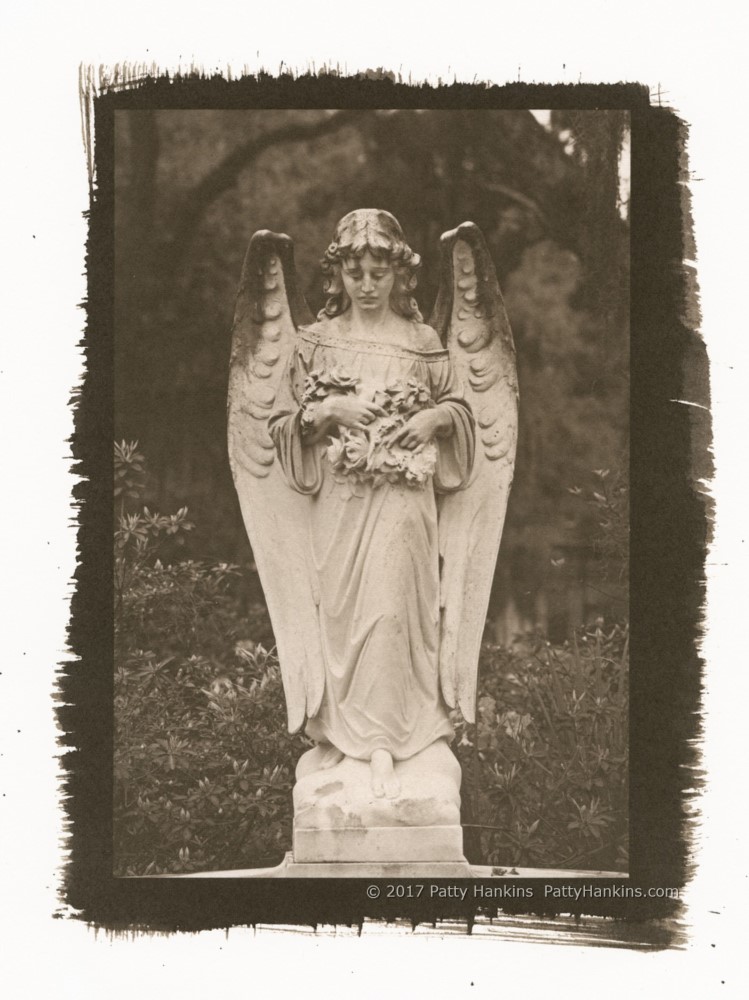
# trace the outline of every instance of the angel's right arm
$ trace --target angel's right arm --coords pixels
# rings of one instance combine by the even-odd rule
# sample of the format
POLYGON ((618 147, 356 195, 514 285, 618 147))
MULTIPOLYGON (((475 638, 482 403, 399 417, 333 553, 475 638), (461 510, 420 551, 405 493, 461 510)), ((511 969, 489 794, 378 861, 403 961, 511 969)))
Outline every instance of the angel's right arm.
POLYGON ((306 373, 304 359, 298 350, 294 349, 289 358, 286 371, 279 386, 274 407, 268 421, 268 430, 274 444, 279 461, 290 486, 298 492, 305 494, 316 494, 322 483, 322 469, 320 449, 314 446, 314 437, 304 425, 304 411, 301 401, 303 384, 306 373))

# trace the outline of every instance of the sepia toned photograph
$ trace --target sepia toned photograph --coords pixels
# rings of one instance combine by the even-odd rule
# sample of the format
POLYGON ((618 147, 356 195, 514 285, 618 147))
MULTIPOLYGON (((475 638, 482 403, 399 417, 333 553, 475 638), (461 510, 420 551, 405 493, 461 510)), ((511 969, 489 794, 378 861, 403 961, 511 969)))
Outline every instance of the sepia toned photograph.
POLYGON ((731 654, 740 631, 742 341, 730 317, 741 264, 736 132, 721 120, 734 31, 657 9, 614 11, 474 7, 328 10, 181 4, 78 11, 39 3, 10 12, 6 130, 19 154, 5 157, 10 280, 1 369, 5 391, 6 663, 0 668, 6 917, 4 979, 24 995, 207 997, 221 991, 322 996, 494 996, 510 983, 530 996, 578 996, 587 982, 615 995, 730 992, 742 949, 740 758, 730 738, 745 700, 731 654), (712 71, 706 51, 720 52, 722 74, 712 71))
POLYGON ((155 877, 468 879, 625 878, 629 874, 630 200, 630 114, 623 110, 127 108, 112 115, 114 623, 112 871, 117 878, 155 877))

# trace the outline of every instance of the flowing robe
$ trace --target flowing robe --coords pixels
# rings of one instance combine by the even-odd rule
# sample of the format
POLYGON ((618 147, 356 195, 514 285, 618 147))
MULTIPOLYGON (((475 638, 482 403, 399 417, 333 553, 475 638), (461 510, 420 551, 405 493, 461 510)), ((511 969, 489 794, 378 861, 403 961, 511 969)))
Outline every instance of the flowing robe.
POLYGON ((437 507, 434 492, 451 492, 466 486, 472 469, 475 437, 473 416, 452 373, 447 350, 422 350, 345 338, 327 332, 325 322, 301 330, 268 424, 282 468, 291 487, 310 496, 310 576, 318 612, 325 682, 321 708, 307 723, 306 734, 318 742, 329 742, 347 756, 368 760, 375 749, 386 749, 396 759, 408 759, 441 738, 452 738, 453 730, 439 686, 440 598, 437 507), (434 472, 421 487, 403 481, 355 484, 333 471, 326 454, 329 440, 305 444, 301 408, 305 377, 311 372, 337 372, 358 380, 358 392, 370 399, 381 388, 413 377, 428 388, 433 404, 446 410, 452 419, 452 432, 435 440, 437 454, 434 472))

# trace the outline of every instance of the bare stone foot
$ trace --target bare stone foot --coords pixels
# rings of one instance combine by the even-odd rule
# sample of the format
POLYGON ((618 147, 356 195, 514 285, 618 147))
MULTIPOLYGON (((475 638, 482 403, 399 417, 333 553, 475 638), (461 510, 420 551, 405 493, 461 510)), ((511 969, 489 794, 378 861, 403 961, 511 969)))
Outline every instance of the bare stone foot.
POLYGON ((400 783, 395 775, 392 756, 387 750, 379 749, 372 752, 370 763, 372 789, 376 797, 396 798, 400 793, 400 783))

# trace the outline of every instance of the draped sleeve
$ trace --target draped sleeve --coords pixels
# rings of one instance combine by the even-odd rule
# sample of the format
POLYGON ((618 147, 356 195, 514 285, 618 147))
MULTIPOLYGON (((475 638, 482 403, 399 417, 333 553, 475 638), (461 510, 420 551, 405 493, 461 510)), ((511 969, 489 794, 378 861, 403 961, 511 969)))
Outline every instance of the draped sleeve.
POLYGON ((475 447, 475 421, 469 404, 448 359, 438 363, 430 365, 432 386, 432 396, 435 403, 449 412, 453 425, 451 433, 436 439, 438 455, 433 481, 436 493, 452 493, 464 488, 468 485, 473 467, 475 447))
POLYGON ((321 450, 314 445, 307 445, 304 441, 302 419, 303 415, 302 396, 308 364, 297 344, 290 355, 285 373, 278 390, 274 407, 268 419, 268 430, 275 446, 279 461, 289 485, 298 492, 304 494, 316 494, 320 488, 322 481, 321 450))

